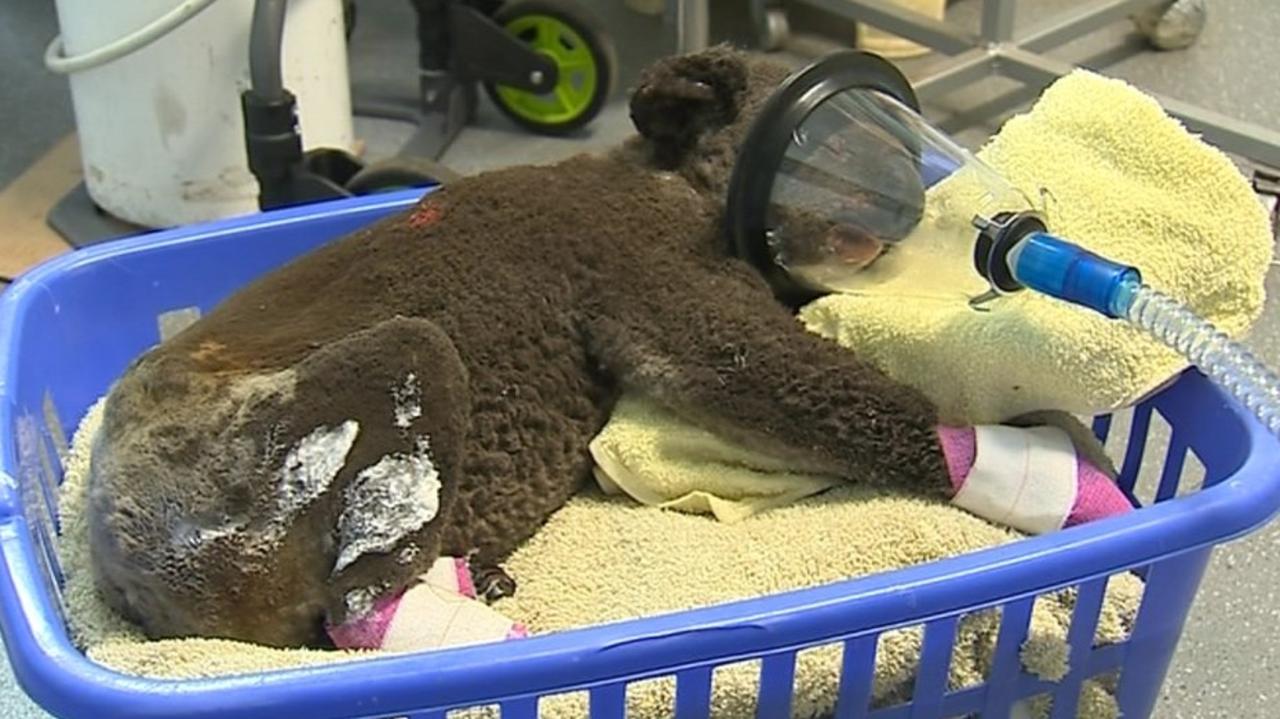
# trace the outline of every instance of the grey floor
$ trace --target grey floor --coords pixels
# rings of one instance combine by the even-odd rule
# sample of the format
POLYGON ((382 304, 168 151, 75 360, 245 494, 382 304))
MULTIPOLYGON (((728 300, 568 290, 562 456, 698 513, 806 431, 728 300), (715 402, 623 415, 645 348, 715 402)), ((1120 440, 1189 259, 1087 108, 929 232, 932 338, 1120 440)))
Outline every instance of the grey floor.
MULTIPOLYGON (((1218 551, 1187 628, 1155 717, 1162 719, 1265 718, 1280 716, 1271 706, 1280 700, 1280 609, 1275 602, 1280 580, 1280 522, 1218 551)), ((1193 49, 1170 53, 1148 52, 1123 21, 1063 48, 1056 55, 1128 80, 1138 86, 1246 120, 1280 129, 1280 87, 1274 72, 1280 61, 1280 6, 1272 0, 1209 0, 1211 14, 1208 28, 1193 49)), ((42 71, 39 57, 55 29, 52 4, 46 0, 5 0, 0 6, 0 124, 6 132, 0 147, 0 188, 73 127, 65 85, 42 71)), ((468 129, 443 160, 465 174, 517 162, 550 162, 566 155, 611 145, 631 132, 624 104, 617 99, 587 131, 568 139, 535 138, 516 130, 486 104, 475 126, 468 129)), ((358 86, 412 90, 413 49, 402 30, 408 17, 403 3, 364 2, 361 23, 352 42, 352 74, 358 86)), ((622 64, 622 89, 633 82, 637 66, 675 47, 671 30, 661 19, 638 15, 623 8, 620 0, 597 0, 593 3, 615 35, 622 64)), ((928 108, 928 115, 947 124, 968 144, 976 144, 997 128, 1005 114, 988 112, 1012 85, 994 81, 928 108)), ((806 33, 818 28, 838 38, 852 38, 852 29, 812 11, 796 10, 791 21, 798 34, 785 53, 793 58, 830 46, 830 39, 809 38, 806 33)), ((1280 272, 1273 269, 1268 279, 1269 307, 1250 340, 1261 357, 1280 365, 1280 272)), ((395 152, 413 131, 402 123, 360 118, 356 126, 374 158, 395 152)), ((0 673, 0 718, 44 716, 15 686, 7 666, 0 673)), ((713 28, 717 38, 740 39, 746 36, 739 3, 720 0, 713 6, 713 28)), ((1019 3, 1020 24, 1075 5, 1071 0, 1024 0, 1019 3)), ((949 11, 948 20, 974 28, 980 1, 956 0, 949 11)), ((938 61, 933 57, 904 63, 909 75, 921 76, 938 61)))

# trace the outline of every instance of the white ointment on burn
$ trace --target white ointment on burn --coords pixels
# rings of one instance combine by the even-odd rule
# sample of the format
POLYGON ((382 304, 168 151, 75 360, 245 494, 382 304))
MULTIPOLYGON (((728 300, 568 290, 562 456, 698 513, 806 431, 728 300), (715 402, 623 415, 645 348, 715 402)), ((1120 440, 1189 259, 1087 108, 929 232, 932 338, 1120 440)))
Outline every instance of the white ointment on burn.
POLYGON ((326 491, 345 463, 347 456, 359 433, 359 422, 348 420, 336 427, 318 427, 295 444, 287 453, 279 473, 276 494, 276 504, 273 515, 270 519, 268 533, 276 540, 283 535, 296 516, 326 491))
POLYGON ((401 386, 393 388, 392 395, 395 401, 394 418, 395 426, 406 430, 412 421, 422 416, 421 397, 421 387, 415 374, 411 372, 406 377, 405 381, 401 386))
POLYGON ((431 459, 429 440, 426 436, 418 438, 415 448, 409 454, 386 455, 375 464, 362 470, 346 488, 344 509, 339 519, 339 553, 333 569, 334 574, 340 572, 365 554, 372 552, 389 552, 406 536, 420 529, 438 515, 441 484, 438 471, 431 459))

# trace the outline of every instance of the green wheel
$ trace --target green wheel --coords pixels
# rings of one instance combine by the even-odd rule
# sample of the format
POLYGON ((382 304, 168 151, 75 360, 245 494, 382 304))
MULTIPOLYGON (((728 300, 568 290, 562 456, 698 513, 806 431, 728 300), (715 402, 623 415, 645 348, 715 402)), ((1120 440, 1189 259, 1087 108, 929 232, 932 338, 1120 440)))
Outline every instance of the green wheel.
POLYGON ((540 95, 509 86, 485 83, 486 92, 500 110, 519 125, 540 134, 559 135, 571 132, 589 123, 602 109, 615 84, 616 56, 610 39, 600 26, 585 10, 566 0, 517 0, 500 8, 493 16, 494 21, 509 33, 522 40, 537 52, 551 59, 558 69, 558 82, 552 91, 540 95))

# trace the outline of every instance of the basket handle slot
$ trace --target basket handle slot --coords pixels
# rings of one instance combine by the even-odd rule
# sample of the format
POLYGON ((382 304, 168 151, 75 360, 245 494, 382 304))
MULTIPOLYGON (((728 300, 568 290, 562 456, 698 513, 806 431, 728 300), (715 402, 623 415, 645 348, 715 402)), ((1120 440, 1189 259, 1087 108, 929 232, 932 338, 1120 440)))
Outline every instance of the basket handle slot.
POLYGON ((1144 455, 1151 417, 1152 407, 1150 403, 1142 403, 1134 411, 1122 467, 1117 482, 1121 488, 1132 496, 1134 491, 1144 455))
POLYGON ((1183 471, 1188 452, 1188 443, 1184 440, 1184 435, 1175 428, 1171 433, 1170 439, 1155 499, 1156 503, 1163 502, 1174 498, 1181 483, 1183 471))
POLYGON ((1113 417, 1114 416, 1110 414, 1095 416, 1092 423, 1092 431, 1100 443, 1105 444, 1110 434, 1113 417))

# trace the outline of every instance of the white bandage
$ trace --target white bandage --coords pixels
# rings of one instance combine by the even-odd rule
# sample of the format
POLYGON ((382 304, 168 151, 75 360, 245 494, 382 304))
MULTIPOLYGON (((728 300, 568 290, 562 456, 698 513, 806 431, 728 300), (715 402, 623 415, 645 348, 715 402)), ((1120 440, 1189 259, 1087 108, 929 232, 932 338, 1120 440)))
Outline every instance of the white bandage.
POLYGON ((524 629, 489 606, 475 599, 468 566, 462 559, 444 557, 437 560, 420 584, 413 586, 402 596, 388 625, 379 648, 386 651, 413 651, 493 642, 524 635, 524 629))
POLYGON ((512 621, 485 604, 433 585, 424 583, 414 587, 405 594, 388 626, 380 647, 384 651, 403 652, 478 644, 505 640, 515 633, 512 621))
POLYGON ((1074 444, 1063 430, 1049 427, 1024 428, 984 425, 975 428, 975 461, 961 488, 953 498, 953 503, 985 519, 1032 534, 1040 534, 1060 529, 1068 518, 1077 496, 1077 458, 1074 444))

